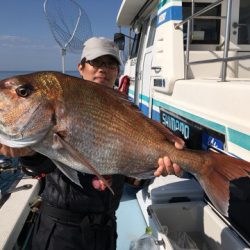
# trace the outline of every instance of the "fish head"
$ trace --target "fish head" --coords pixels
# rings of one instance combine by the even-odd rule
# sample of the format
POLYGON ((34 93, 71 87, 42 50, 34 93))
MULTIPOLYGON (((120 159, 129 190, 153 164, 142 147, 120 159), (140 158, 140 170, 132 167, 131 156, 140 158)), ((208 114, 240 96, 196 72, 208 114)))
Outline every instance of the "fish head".
POLYGON ((11 77, 0 81, 0 143, 12 147, 17 147, 17 148, 29 146, 39 142, 48 132, 53 125, 54 121, 54 106, 53 104, 60 94, 61 88, 56 75, 51 72, 37 72, 29 74, 11 77))

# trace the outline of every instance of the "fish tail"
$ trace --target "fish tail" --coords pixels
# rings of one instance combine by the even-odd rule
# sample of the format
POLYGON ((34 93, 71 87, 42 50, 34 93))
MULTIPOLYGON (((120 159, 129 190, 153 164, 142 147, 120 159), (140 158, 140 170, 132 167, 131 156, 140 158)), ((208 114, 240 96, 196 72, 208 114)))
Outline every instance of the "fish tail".
POLYGON ((243 177, 250 177, 250 163, 246 161, 229 156, 218 153, 210 152, 204 157, 204 163, 202 167, 206 171, 203 171, 197 176, 207 195, 214 205, 226 216, 228 216, 229 198, 229 185, 230 181, 243 177))

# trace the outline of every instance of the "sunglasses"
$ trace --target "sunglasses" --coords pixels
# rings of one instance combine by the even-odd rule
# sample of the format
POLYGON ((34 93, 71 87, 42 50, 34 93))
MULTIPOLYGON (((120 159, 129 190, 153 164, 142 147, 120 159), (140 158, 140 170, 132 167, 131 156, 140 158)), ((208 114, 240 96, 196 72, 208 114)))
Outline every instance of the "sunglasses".
POLYGON ((111 61, 105 61, 105 62, 101 60, 97 59, 93 59, 95 60, 88 60, 84 62, 87 63, 93 67, 96 68, 101 68, 103 67, 113 70, 117 69, 119 67, 118 63, 113 60, 111 61))

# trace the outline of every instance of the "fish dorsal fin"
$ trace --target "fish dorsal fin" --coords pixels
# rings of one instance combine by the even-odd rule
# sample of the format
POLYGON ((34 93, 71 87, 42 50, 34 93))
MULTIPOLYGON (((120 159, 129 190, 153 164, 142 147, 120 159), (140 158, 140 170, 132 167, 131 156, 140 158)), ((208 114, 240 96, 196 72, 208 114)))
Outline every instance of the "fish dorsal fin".
POLYGON ((85 166, 89 168, 98 178, 104 182, 104 183, 109 189, 112 193, 113 195, 114 193, 114 192, 107 181, 96 169, 96 168, 91 165, 81 154, 68 143, 60 137, 60 135, 54 132, 53 139, 58 145, 61 145, 58 147, 62 147, 68 151, 70 155, 85 166))

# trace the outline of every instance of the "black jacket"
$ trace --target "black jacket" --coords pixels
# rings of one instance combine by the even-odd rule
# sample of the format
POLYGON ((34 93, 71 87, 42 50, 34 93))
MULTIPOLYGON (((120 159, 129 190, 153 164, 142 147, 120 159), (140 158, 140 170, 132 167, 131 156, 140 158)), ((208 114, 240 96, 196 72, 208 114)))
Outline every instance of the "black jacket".
POLYGON ((44 202, 51 206, 69 210, 73 212, 82 213, 98 213, 115 211, 118 207, 122 193, 124 184, 124 176, 118 175, 112 175, 112 188, 115 194, 114 195, 107 189, 104 191, 100 191, 93 188, 92 181, 95 176, 90 174, 83 174, 79 173, 80 182, 84 188, 80 187, 67 178, 54 164, 50 159, 40 154, 33 155, 35 156, 24 157, 20 158, 21 164, 27 167, 34 175, 38 175, 42 173, 46 173, 45 180, 45 186, 42 194, 42 198, 44 202))

